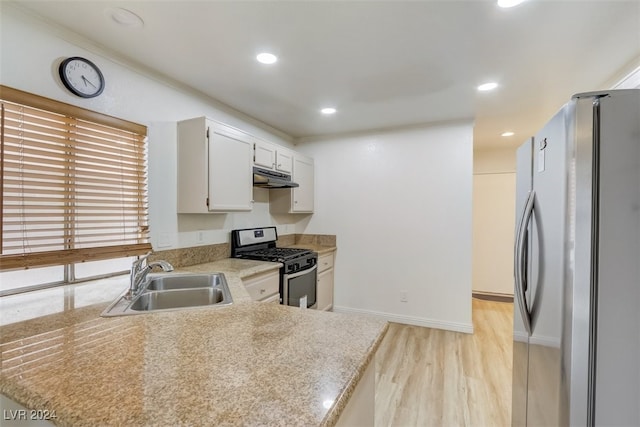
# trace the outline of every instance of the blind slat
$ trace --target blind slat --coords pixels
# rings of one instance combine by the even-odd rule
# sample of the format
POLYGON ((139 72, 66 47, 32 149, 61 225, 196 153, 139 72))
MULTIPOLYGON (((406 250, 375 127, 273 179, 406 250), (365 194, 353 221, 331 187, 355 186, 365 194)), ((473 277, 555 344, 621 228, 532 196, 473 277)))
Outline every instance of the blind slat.
MULTIPOLYGON (((105 185, 104 189, 114 188, 114 185, 119 185, 126 188, 138 188, 139 183, 146 180, 145 176, 138 177, 128 176, 127 179, 122 178, 118 180, 113 175, 103 174, 99 175, 103 178, 114 178, 112 179, 97 179, 87 177, 83 174, 76 174, 82 178, 81 185, 85 183, 100 184, 105 185)), ((63 182, 59 178, 65 178, 61 175, 58 176, 28 172, 20 173, 11 173, 7 172, 7 179, 15 178, 32 179, 28 181, 23 181, 24 185, 38 185, 38 180, 42 181, 44 185, 55 179, 59 182, 63 182)))
MULTIPOLYGON (((96 162, 91 158, 74 156, 73 154, 61 153, 54 158, 51 157, 53 153, 47 151, 34 149, 27 149, 20 151, 14 151, 6 150, 5 155, 6 162, 10 160, 15 164, 18 162, 30 163, 28 162, 37 162, 43 164, 55 165, 68 167, 71 159, 77 167, 89 168, 95 166, 96 162)), ((143 174, 145 169, 144 164, 128 162, 124 160, 120 162, 113 161, 104 159, 101 166, 103 169, 115 171, 122 170, 134 171, 139 174, 143 174)))
POLYGON ((44 155, 49 155, 53 153, 69 153, 75 156, 83 156, 90 159, 93 158, 108 159, 132 163, 141 163, 138 153, 134 151, 122 150, 99 150, 95 147, 86 145, 74 140, 49 138, 45 139, 47 135, 35 135, 31 134, 21 135, 17 133, 11 133, 7 132, 5 137, 6 151, 19 153, 23 149, 28 150, 32 147, 44 149, 44 155), (24 149, 22 145, 26 146, 24 149))
POLYGON ((68 176, 74 176, 78 177, 83 176, 110 178, 112 182, 120 183, 116 180, 122 180, 126 178, 126 182, 138 181, 142 175, 139 171, 123 168, 119 171, 115 169, 99 169, 95 166, 91 169, 76 166, 72 169, 66 169, 61 167, 49 166, 45 166, 49 163, 42 163, 36 164, 34 158, 26 159, 24 162, 16 161, 12 158, 9 158, 4 161, 5 167, 5 176, 10 177, 23 177, 25 173, 37 172, 42 172, 51 179, 65 180, 68 176), (100 170, 104 170, 107 172, 97 172, 100 170))
POLYGON ((99 144, 79 138, 75 135, 73 138, 70 132, 61 133, 60 136, 29 132, 25 132, 18 129, 11 129, 5 126, 7 132, 5 143, 15 146, 20 144, 24 141, 28 141, 30 146, 37 146, 43 148, 68 150, 74 147, 80 147, 90 151, 110 153, 116 153, 125 158, 137 159, 138 152, 144 149, 141 141, 139 146, 137 141, 134 142, 123 139, 119 139, 108 145, 103 143, 99 144))
MULTIPOLYGON (((104 220, 109 220, 111 223, 115 220, 123 219, 121 214, 120 216, 113 212, 110 214, 106 212, 101 213, 86 212, 82 213, 82 218, 100 218, 104 220)), ((57 214, 49 212, 30 212, 29 215, 30 218, 41 218, 39 219, 54 217, 55 221, 59 223, 59 218, 63 216, 59 213, 57 214)), ((5 211, 3 215, 6 218, 23 218, 24 214, 20 212, 9 212, 5 211)), ((127 217, 131 217, 138 218, 138 213, 143 211, 136 211, 134 215, 130 214, 124 216, 127 217)))

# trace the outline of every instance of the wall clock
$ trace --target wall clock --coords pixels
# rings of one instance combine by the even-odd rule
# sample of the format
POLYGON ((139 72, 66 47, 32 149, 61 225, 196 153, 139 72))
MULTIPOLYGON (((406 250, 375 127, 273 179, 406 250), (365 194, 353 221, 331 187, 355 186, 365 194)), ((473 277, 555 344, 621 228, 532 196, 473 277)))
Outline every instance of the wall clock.
POLYGON ((105 83, 104 76, 98 67, 90 61, 81 57, 71 57, 63 60, 59 67, 59 74, 62 82, 67 89, 74 94, 80 97, 87 98, 95 97, 101 94, 104 89, 105 83))

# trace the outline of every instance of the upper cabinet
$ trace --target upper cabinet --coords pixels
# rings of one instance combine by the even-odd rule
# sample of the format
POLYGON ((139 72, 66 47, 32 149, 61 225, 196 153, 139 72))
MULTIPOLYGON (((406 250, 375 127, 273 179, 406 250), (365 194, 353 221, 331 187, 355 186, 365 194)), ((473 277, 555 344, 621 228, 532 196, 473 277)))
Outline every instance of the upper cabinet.
POLYGON ((289 174, 299 187, 291 189, 269 189, 270 213, 314 213, 314 160, 288 149, 253 136, 231 126, 203 117, 177 122, 177 139, 178 213, 219 213, 243 211, 251 211, 253 207, 253 166, 289 174))
POLYGON ((293 169, 293 153, 285 148, 279 146, 257 138, 254 147, 254 165, 260 167, 286 173, 291 174, 293 169))
POLYGON ((178 213, 200 213, 250 211, 253 205, 253 176, 252 172, 255 138, 233 127, 202 117, 178 122, 177 130, 178 136, 177 150, 178 200, 178 213))
POLYGON ((276 163, 276 146, 268 142, 261 140, 257 140, 254 145, 254 165, 271 170, 275 169, 276 163))
POLYGON ((278 148, 276 155, 276 170, 280 172, 291 174, 293 170, 293 153, 290 151, 282 148, 278 148))
POLYGON ((270 190, 270 213, 313 213, 314 209, 314 162, 312 158, 293 153, 292 166, 292 180, 300 185, 292 189, 274 189, 270 190))

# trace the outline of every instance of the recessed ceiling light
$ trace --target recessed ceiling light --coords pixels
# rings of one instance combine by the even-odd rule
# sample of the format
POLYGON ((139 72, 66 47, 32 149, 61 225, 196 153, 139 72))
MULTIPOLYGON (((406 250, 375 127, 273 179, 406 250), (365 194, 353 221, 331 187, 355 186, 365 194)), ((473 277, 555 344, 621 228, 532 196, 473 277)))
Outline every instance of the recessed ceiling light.
POLYGON ((520 4, 526 0, 497 0, 497 2, 498 6, 504 8, 508 8, 516 6, 520 4))
POLYGON ((514 132, 510 131, 509 131, 502 133, 501 136, 506 137, 513 136, 514 134, 514 132))
POLYGON ((323 108, 320 110, 322 114, 328 115, 335 114, 337 110, 335 108, 331 107, 325 107, 327 108, 323 108))
POLYGON ((477 89, 480 91, 489 91, 494 89, 498 87, 498 84, 494 82, 490 82, 478 86, 477 89))
POLYGON ((136 14, 128 9, 120 8, 107 8, 105 11, 105 15, 111 19, 112 21, 121 26, 134 28, 135 27, 144 27, 144 22, 141 17, 136 14))
POLYGON ((277 62, 278 58, 273 54, 264 52, 265 53, 262 53, 258 54, 256 58, 258 62, 265 64, 272 64, 276 62, 277 62))

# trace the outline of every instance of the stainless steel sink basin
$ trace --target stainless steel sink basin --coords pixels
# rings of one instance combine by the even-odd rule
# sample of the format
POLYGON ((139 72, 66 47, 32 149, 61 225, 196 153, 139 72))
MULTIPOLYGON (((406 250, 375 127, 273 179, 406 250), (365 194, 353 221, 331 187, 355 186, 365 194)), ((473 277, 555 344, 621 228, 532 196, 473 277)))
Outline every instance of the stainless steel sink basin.
POLYGON ((219 286, 223 280, 221 274, 173 274, 154 277, 153 276, 146 286, 146 290, 150 291, 192 288, 207 288, 219 286))
POLYGON ((132 302, 130 309, 137 311, 150 311, 171 309, 219 304, 225 300, 222 289, 209 287, 210 288, 188 289, 165 291, 156 291, 143 293, 132 302))
POLYGON ((233 301, 224 274, 220 273, 213 273, 209 274, 171 274, 150 276, 141 292, 132 299, 128 299, 126 291, 100 314, 105 317, 148 313, 160 311, 179 310, 207 306, 216 307, 229 306, 233 301))

